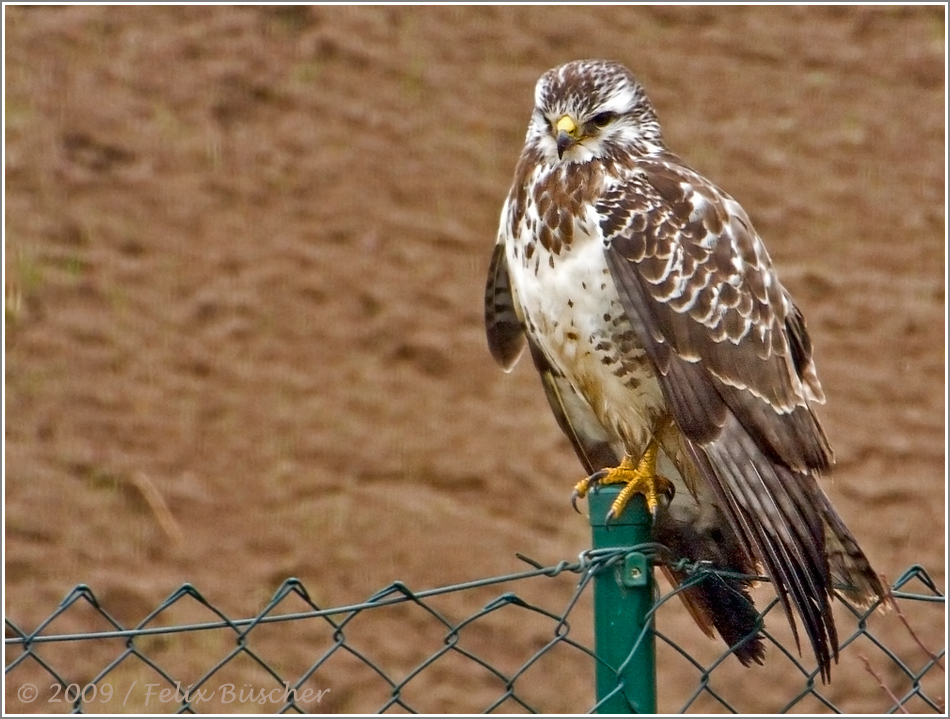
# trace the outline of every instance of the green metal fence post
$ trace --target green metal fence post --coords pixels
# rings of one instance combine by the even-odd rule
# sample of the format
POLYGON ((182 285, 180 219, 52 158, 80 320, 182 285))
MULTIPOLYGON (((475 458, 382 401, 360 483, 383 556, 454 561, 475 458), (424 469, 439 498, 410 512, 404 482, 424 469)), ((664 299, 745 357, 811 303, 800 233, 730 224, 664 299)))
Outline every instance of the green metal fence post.
MULTIPOLYGON (((632 551, 623 561, 598 574, 594 579, 595 652, 598 658, 596 671, 597 709, 600 713, 656 713, 656 685, 655 640, 646 618, 654 599, 653 571, 646 555, 632 551)), ((651 519, 642 496, 636 495, 619 518, 612 518, 608 526, 605 520, 610 507, 620 490, 620 486, 607 486, 587 495, 594 550, 638 545, 651 541, 651 519)))

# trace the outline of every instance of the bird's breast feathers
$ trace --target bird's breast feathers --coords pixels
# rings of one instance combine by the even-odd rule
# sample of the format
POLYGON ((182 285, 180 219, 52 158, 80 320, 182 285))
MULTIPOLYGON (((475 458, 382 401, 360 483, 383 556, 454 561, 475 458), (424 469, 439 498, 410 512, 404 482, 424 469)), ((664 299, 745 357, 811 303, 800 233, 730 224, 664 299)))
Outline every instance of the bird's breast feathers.
MULTIPOLYGON (((550 216, 544 203, 546 192, 524 194, 520 203, 509 198, 501 224, 516 310, 528 336, 539 347, 553 367, 563 374, 589 405, 604 428, 631 453, 641 450, 648 441, 657 416, 665 412, 661 389, 641 343, 627 319, 605 257, 605 246, 599 216, 592 202, 582 205, 567 218, 550 216), (517 210, 521 217, 510 216, 517 210)), ((545 187, 544 178, 535 178, 534 187, 545 187)))

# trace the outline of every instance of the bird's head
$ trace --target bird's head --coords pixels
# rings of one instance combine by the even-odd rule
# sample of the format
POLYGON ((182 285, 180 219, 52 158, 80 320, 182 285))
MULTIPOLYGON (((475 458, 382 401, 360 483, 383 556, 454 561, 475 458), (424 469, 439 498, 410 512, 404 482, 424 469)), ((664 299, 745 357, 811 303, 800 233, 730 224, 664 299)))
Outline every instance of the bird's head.
POLYGON ((535 105, 527 135, 527 145, 537 150, 551 164, 584 163, 594 159, 617 158, 627 155, 646 155, 662 151, 665 147, 655 112, 642 87, 629 70, 618 63, 602 60, 581 60, 571 62, 550 70, 542 75, 535 88, 535 105))

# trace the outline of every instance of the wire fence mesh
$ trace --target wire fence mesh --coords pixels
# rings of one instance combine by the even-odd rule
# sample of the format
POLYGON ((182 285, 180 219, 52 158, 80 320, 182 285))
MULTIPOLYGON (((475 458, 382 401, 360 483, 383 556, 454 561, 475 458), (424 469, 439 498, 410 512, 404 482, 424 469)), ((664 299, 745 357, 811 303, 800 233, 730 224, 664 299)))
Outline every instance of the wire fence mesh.
MULTIPOLYGON (((417 712, 437 713, 459 711, 560 713, 597 710, 592 688, 596 658, 589 631, 591 579, 635 552, 652 552, 650 545, 584 552, 576 561, 547 566, 523 557, 533 567, 521 572, 418 592, 396 581, 359 604, 321 608, 298 579, 287 579, 256 616, 233 620, 189 583, 181 586, 135 626, 124 626, 85 584, 75 587, 49 616, 32 630, 7 617, 5 646, 6 710, 13 712, 417 712), (444 599, 474 596, 478 607, 455 618, 459 605, 441 606, 444 599), (377 642, 386 633, 399 632, 401 641, 377 642), (496 618, 506 615, 502 637, 496 618)), ((826 687, 817 681, 817 669, 801 657, 781 631, 785 622, 774 598, 763 605, 762 617, 773 619, 764 634, 771 646, 766 664, 782 681, 767 679, 762 685, 769 702, 741 706, 730 694, 737 677, 760 681, 766 667, 742 668, 721 646, 701 645, 699 631, 667 632, 663 618, 677 592, 659 593, 654 606, 661 712, 883 712, 944 713, 944 650, 926 646, 943 642, 944 596, 922 566, 911 566, 893 583, 891 599, 898 610, 886 614, 854 607, 841 600, 842 616, 838 618, 842 655, 858 661, 860 691, 835 692, 835 681, 826 687)), ((690 567, 689 583, 701 581, 713 571, 702 565, 690 567)))

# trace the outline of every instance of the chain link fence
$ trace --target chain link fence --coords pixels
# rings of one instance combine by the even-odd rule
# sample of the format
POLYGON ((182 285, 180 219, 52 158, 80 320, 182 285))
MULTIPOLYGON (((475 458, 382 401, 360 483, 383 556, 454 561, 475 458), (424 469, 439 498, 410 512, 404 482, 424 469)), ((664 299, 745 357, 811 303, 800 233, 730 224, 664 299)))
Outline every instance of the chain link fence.
MULTIPOLYGON (((516 573, 419 592, 396 581, 359 604, 321 608, 298 579, 287 579, 257 615, 243 619, 230 618, 190 584, 182 585, 133 628, 122 625, 84 584, 75 587, 49 617, 32 630, 7 617, 5 642, 6 710, 13 712, 416 712, 478 711, 559 713, 596 710, 593 673, 599 660, 592 648, 589 594, 593 578, 637 552, 653 555, 653 545, 586 551, 575 561, 546 566, 522 557, 533 568, 516 573), (440 605, 443 599, 477 595, 479 608, 455 619, 440 605), (499 636, 493 619, 514 612, 518 631, 499 636), (391 631, 404 632, 404 641, 379 646, 373 639, 391 631), (84 627, 82 631, 61 631, 66 625, 84 627), (500 647, 517 650, 496 658, 500 647)), ((835 681, 826 687, 816 680, 817 669, 803 660, 779 631, 786 623, 774 597, 761 613, 776 629, 763 632, 770 647, 766 664, 782 676, 787 691, 769 683, 773 712, 853 711, 944 713, 944 648, 933 650, 926 643, 943 642, 944 597, 923 567, 911 566, 892 584, 892 599, 898 611, 860 610, 840 600, 846 619, 838 618, 843 660, 858 657, 863 675, 862 692, 833 696, 835 681)), ((709 659, 700 657, 694 647, 705 640, 695 627, 679 636, 664 630, 663 616, 677 592, 660 594, 650 611, 659 666, 658 689, 661 710, 700 713, 764 711, 762 706, 744 707, 729 696, 737 680, 753 678, 766 667, 743 668, 718 644, 709 659)), ((687 584, 701 581, 712 572, 706 566, 692 566, 687 584)))

